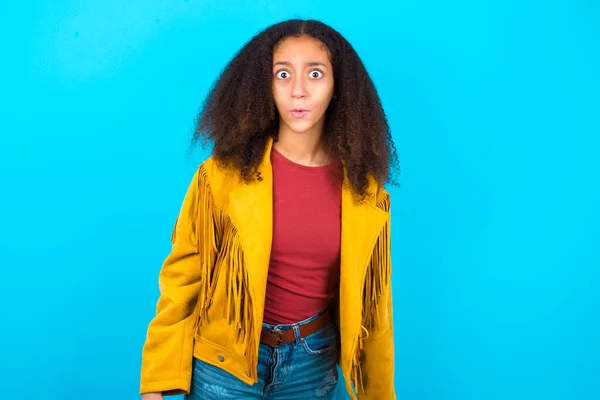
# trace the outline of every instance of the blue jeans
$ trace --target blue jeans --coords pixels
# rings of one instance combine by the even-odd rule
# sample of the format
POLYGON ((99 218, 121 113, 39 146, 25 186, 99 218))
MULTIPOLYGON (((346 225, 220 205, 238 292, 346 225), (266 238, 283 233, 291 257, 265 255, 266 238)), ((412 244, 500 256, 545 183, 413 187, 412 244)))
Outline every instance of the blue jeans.
POLYGON ((275 400, 294 400, 335 399, 336 387, 338 379, 337 363, 338 347, 338 331, 332 319, 325 326, 304 338, 300 337, 298 327, 317 318, 321 312, 301 322, 285 325, 271 325, 263 323, 263 327, 270 329, 277 328, 281 330, 294 329, 296 342, 286 343, 277 349, 260 343, 258 362, 258 382, 253 385, 249 385, 217 367, 194 358, 191 393, 185 396, 184 400, 206 400, 229 399, 244 400, 248 399, 275 400))

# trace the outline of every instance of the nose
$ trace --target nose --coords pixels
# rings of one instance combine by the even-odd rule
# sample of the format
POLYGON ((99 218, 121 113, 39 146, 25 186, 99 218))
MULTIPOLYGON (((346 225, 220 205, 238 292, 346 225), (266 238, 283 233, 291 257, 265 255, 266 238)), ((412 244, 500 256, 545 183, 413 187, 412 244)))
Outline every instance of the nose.
POLYGON ((306 83, 302 76, 298 77, 294 77, 293 79, 292 86, 292 97, 295 98, 302 98, 306 97, 307 93, 306 88, 306 83))

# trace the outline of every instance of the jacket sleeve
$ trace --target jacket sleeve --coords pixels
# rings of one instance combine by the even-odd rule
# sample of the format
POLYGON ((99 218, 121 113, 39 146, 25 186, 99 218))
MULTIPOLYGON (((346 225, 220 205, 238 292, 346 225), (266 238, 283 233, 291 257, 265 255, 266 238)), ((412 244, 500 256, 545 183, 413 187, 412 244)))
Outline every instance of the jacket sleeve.
POLYGON ((195 317, 194 311, 200 291, 205 284, 204 278, 212 258, 214 240, 210 240, 208 229, 212 228, 210 195, 205 179, 200 168, 196 173, 187 191, 172 234, 172 249, 163 264, 159 276, 160 296, 157 303, 155 316, 149 324, 142 354, 140 393, 161 392, 165 395, 171 395, 188 393, 191 385, 193 344, 195 317), (208 247, 202 244, 208 240, 211 242, 208 247))
POLYGON ((391 278, 391 256, 390 201, 388 192, 382 192, 380 203, 389 216, 380 237, 380 248, 383 256, 379 258, 380 263, 379 267, 384 283, 382 292, 377 302, 377 306, 375 310, 375 323, 371 329, 368 338, 363 340, 360 361, 363 379, 362 384, 363 390, 357 390, 359 400, 395 400, 394 377, 394 346, 393 323, 391 278))
POLYGON ((391 286, 388 290, 385 301, 386 306, 381 308, 382 317, 390 319, 386 326, 382 326, 380 331, 374 331, 371 337, 363 342, 363 350, 361 358, 361 363, 363 374, 364 393, 358 390, 358 400, 396 400, 394 385, 394 345, 393 328, 391 320, 392 316, 391 295, 391 286))

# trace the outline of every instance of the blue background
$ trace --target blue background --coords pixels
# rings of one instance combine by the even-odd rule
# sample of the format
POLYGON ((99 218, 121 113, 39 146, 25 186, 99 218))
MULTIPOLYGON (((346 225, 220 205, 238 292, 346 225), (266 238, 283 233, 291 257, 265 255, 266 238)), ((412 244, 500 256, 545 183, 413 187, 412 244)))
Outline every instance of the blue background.
POLYGON ((320 18, 342 32, 361 55, 378 89, 390 121, 402 165, 401 187, 392 188, 396 386, 398 400, 600 399, 600 272, 599 160, 600 140, 600 5, 592 0, 517 1, 417 0, 393 2, 303 1, 34 1, 4 2, 0 9, 0 221, 1 305, 0 378, 3 399, 138 399, 140 355, 147 325, 155 310, 158 271, 169 250, 171 229, 188 184, 205 151, 186 152, 196 113, 211 84, 230 57, 250 36, 272 23, 292 17, 320 18))

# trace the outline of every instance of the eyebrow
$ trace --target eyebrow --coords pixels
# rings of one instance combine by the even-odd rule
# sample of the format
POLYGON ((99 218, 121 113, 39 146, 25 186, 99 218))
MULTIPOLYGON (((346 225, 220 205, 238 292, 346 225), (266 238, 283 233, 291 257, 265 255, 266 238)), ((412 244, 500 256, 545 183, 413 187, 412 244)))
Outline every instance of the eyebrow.
MULTIPOLYGON (((322 62, 316 61, 312 61, 307 63, 308 66, 319 66, 328 67, 322 62)), ((273 65, 274 67, 278 65, 291 66, 293 64, 287 61, 280 61, 278 62, 277 62, 273 65)))

